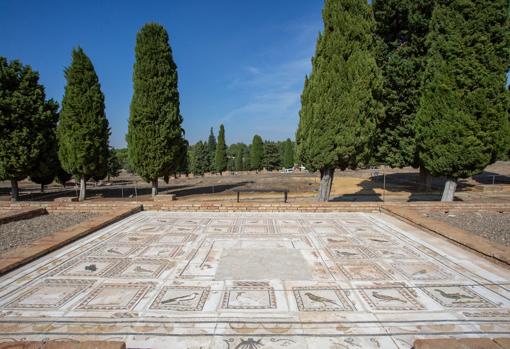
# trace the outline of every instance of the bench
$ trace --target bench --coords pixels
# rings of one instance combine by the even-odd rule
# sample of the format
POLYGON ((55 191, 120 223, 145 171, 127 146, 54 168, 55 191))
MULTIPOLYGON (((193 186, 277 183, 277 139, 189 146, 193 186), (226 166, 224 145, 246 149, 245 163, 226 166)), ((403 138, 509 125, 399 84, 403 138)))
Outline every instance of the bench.
POLYGON ((250 193, 261 192, 268 193, 275 192, 280 193, 284 193, 284 202, 287 203, 289 189, 276 189, 272 188, 268 189, 246 188, 236 188, 238 189, 233 189, 231 190, 237 193, 237 201, 239 204, 240 200, 240 194, 241 192, 250 193))

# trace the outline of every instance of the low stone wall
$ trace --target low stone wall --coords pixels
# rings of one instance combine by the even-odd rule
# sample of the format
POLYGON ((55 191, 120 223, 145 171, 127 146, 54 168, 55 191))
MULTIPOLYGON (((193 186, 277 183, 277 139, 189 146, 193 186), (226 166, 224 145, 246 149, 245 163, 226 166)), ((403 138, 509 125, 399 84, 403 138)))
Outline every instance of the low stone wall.
POLYGON ((3 224, 24 219, 32 218, 38 216, 42 215, 47 214, 46 208, 40 208, 26 207, 28 208, 15 209, 11 209, 0 212, 0 224, 3 224))

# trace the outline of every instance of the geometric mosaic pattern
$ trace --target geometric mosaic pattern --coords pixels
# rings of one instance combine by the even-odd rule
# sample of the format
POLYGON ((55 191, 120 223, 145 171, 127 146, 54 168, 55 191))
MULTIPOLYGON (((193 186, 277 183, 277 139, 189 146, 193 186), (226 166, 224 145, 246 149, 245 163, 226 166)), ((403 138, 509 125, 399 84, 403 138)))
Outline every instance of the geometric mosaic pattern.
POLYGON ((410 348, 415 337, 456 336, 503 336, 510 332, 510 272, 436 237, 383 214, 355 213, 223 213, 151 212, 143 211, 60 249, 0 278, 0 342, 16 339, 124 339, 130 348, 167 348, 171 347, 208 348, 410 348))

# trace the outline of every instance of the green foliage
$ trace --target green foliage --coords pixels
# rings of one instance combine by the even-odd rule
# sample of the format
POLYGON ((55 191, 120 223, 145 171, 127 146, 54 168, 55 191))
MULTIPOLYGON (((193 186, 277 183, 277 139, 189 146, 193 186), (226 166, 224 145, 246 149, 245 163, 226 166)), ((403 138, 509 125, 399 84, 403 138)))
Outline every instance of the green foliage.
POLYGON ((377 66, 373 50, 375 45, 373 33, 374 22, 366 0, 326 0, 323 12, 324 30, 319 36, 315 55, 312 61, 312 74, 306 78, 301 100, 300 120, 296 138, 299 158, 306 167, 312 171, 338 167, 342 169, 353 168, 368 161, 374 138, 375 126, 382 111, 381 104, 377 101, 381 88, 381 74, 377 66))
POLYGON ((258 171, 262 170, 263 166, 263 162, 262 164, 264 154, 263 143, 262 139, 259 135, 255 135, 253 138, 250 151, 250 161, 251 169, 254 170, 258 171))
POLYGON ((508 4, 506 0, 441 0, 435 8, 431 22, 431 31, 427 39, 429 54, 423 98, 417 115, 416 126, 420 160, 428 171, 434 176, 446 176, 453 179, 464 178, 480 172, 489 164, 495 161, 508 150, 509 136, 508 109, 510 104, 506 88, 506 73, 510 66, 510 34, 508 4))
POLYGON ((186 175, 190 173, 189 164, 189 143, 186 139, 182 139, 181 146, 181 148, 179 152, 180 156, 178 161, 178 165, 176 171, 177 173, 186 175))
POLYGON ((216 147, 217 145, 216 138, 213 131, 213 129, 211 126, 210 133, 208 139, 207 145, 208 145, 209 156, 208 165, 208 170, 206 171, 214 172, 215 170, 215 165, 214 167, 215 161, 216 147))
POLYGON ((62 103, 62 108, 57 132, 59 144, 59 158, 65 171, 72 174, 78 178, 84 177, 105 178, 107 170, 109 149, 108 142, 110 132, 105 114, 104 96, 101 91, 100 84, 92 63, 80 47, 72 51, 72 64, 64 71, 67 82, 62 103))
POLYGON ((65 186, 65 185, 72 177, 72 175, 68 173, 60 166, 60 162, 59 161, 59 166, 55 172, 56 172, 56 178, 55 178, 57 182, 65 186))
POLYGON ((235 159, 235 165, 234 167, 235 171, 243 171, 244 169, 243 163, 244 161, 243 157, 244 155, 244 150, 242 147, 238 147, 237 154, 236 152, 235 159))
POLYGON ((43 133, 45 142, 40 150, 39 156, 34 162, 34 166, 30 172, 30 180, 41 185, 47 185, 53 182, 57 174, 57 172, 61 167, 58 157, 58 145, 56 133, 56 129, 59 117, 58 110, 58 104, 52 100, 51 100, 46 103, 46 108, 52 117, 47 120, 48 122, 45 128, 41 130, 43 133))
MULTIPOLYGON (((44 156, 43 151, 50 147, 51 140, 46 139, 55 125, 57 116, 54 102, 45 100, 44 87, 39 84, 39 75, 29 67, 16 60, 9 62, 4 57, 0 57, 0 180, 7 180, 18 181, 33 173, 34 165, 42 165, 40 159, 44 156)), ((45 170, 41 166, 38 170, 42 177, 45 170)))
POLYGON ((214 167, 217 172, 221 173, 227 169, 227 147, 225 141, 225 130, 223 124, 222 124, 219 131, 218 138, 218 142, 216 146, 216 149, 214 161, 214 167))
POLYGON ((148 182, 153 181, 162 176, 175 172, 182 154, 183 131, 181 127, 182 117, 180 113, 177 68, 173 59, 167 32, 161 25, 155 23, 145 24, 137 34, 135 52, 135 60, 133 76, 134 93, 132 98, 127 138, 129 159, 136 173, 148 182))
POLYGON ((279 151, 277 143, 269 141, 265 141, 263 147, 263 167, 268 171, 272 171, 281 168, 281 163, 279 151))
POLYGON ((208 169, 209 163, 209 151, 208 144, 204 142, 200 141, 191 147, 190 164, 190 169, 194 176, 203 176, 208 169))
POLYGON ((116 156, 119 161, 121 168, 129 172, 130 173, 134 173, 133 167, 130 165, 128 153, 128 149, 126 148, 122 148, 120 149, 114 149, 116 156))
POLYGON ((429 24, 434 6, 435 0, 376 0, 373 5, 376 24, 376 34, 379 41, 378 50, 378 62, 382 69, 384 80, 384 88, 382 98, 385 108, 385 113, 379 125, 377 159, 392 167, 419 166, 416 145, 414 123, 422 92, 422 83, 426 62, 427 46, 425 40, 429 30, 429 24))
POLYGON ((288 168, 290 168, 294 166, 294 146, 293 142, 289 139, 287 139, 283 144, 283 150, 282 163, 283 167, 288 168))
POLYGON ((115 148, 111 147, 109 151, 108 161, 108 165, 107 174, 108 178, 112 177, 116 177, 119 176, 122 166, 118 156, 118 153, 115 148))

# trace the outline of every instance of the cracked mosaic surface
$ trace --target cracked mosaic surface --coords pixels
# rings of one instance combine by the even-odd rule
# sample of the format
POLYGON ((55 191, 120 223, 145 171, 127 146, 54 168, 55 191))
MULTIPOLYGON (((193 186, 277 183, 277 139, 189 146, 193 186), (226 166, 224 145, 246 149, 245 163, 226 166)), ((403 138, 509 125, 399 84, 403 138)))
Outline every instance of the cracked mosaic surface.
POLYGON ((450 336, 501 336, 510 334, 510 272, 436 237, 383 214, 353 213, 326 214, 141 212, 95 233, 0 278, 0 342, 23 338, 30 339, 60 338, 125 340, 130 348, 410 348, 414 338, 450 336))

